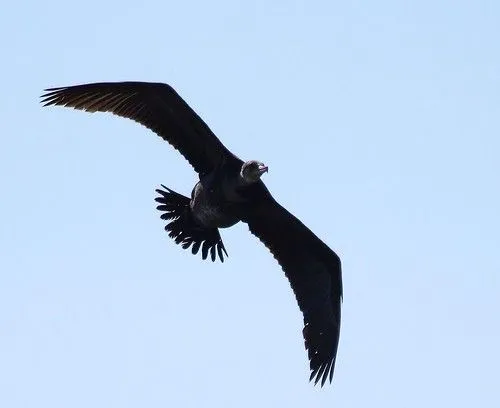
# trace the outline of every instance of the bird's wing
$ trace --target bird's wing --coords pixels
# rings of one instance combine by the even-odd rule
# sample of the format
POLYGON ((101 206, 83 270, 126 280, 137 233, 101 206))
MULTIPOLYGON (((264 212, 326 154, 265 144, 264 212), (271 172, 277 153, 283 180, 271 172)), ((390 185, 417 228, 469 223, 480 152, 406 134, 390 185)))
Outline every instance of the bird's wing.
POLYGON ((323 386, 328 377, 331 383, 334 369, 339 339, 341 314, 342 288, 341 265, 340 258, 297 218, 271 198, 259 201, 248 213, 245 219, 251 232, 262 241, 282 267, 291 285, 304 318, 303 336, 310 363, 311 374, 310 380, 314 379, 316 384, 320 379, 323 386))
POLYGON ((198 173, 203 174, 208 173, 225 159, 235 156, 230 153, 205 123, 171 86, 161 83, 131 82, 111 82, 109 83, 95 83, 46 89, 41 101, 45 106, 52 105, 60 105, 90 112, 108 112, 131 119, 147 127, 167 141, 183 155, 198 173))

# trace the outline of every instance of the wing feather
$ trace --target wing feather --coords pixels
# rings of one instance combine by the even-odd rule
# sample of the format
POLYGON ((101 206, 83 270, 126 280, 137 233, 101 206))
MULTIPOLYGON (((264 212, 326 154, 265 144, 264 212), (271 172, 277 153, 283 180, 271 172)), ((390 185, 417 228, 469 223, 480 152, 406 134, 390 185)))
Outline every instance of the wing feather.
POLYGON ((222 160, 235 156, 228 151, 207 125, 170 85, 160 83, 134 82, 106 82, 45 89, 46 93, 41 96, 44 106, 53 105, 65 106, 90 112, 110 112, 119 116, 131 119, 145 126, 167 141, 184 156, 197 172, 201 174, 207 174, 220 164, 222 160))
POLYGON ((287 277, 295 294, 299 307, 303 314, 304 320, 303 336, 310 363, 310 380, 314 380, 315 384, 321 381, 322 387, 328 378, 332 382, 339 339, 341 312, 342 288, 341 265, 340 258, 297 218, 271 198, 260 202, 251 212, 246 219, 251 233, 258 237, 270 251, 281 266, 287 277))

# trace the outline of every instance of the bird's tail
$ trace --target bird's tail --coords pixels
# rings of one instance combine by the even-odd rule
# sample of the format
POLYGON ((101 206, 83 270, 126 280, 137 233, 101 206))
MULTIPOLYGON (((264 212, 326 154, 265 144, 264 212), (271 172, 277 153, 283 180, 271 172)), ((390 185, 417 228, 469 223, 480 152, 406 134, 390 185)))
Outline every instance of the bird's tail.
POLYGON ((190 205, 190 199, 162 185, 163 189, 158 189, 155 191, 161 195, 154 200, 160 204, 156 208, 162 212, 161 219, 170 221, 165 227, 165 229, 173 239, 185 249, 189 248, 192 245, 191 253, 197 254, 200 248, 202 249, 202 258, 206 260, 209 251, 213 262, 216 258, 216 252, 222 263, 224 260, 223 252, 227 258, 228 255, 223 243, 218 228, 204 228, 196 223, 192 215, 190 205))

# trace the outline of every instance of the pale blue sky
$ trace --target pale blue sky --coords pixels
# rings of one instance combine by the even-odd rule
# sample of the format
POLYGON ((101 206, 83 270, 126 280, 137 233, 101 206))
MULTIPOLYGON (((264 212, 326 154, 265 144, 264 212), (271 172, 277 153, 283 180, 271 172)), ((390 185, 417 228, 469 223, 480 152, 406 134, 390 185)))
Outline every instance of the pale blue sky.
POLYGON ((0 238, 0 406, 8 408, 217 407, 224 406, 257 407, 500 407, 500 279, 500 161, 500 3, 492 1, 344 2, 316 1, 105 2, 19 1, 2 6, 0 32, 2 87, 0 133, 1 234, 0 238), (43 88, 106 80, 162 81, 172 84, 231 150, 243 158, 256 158, 271 166, 265 180, 275 197, 337 251, 343 260, 344 298, 342 331, 334 383, 321 389, 308 384, 308 366, 301 336, 302 319, 288 282, 272 257, 243 224, 222 232, 230 257, 223 265, 206 262, 175 245, 166 235, 153 200, 160 182, 188 195, 196 175, 178 153, 146 129, 124 119, 60 108, 42 109, 37 100, 43 88))

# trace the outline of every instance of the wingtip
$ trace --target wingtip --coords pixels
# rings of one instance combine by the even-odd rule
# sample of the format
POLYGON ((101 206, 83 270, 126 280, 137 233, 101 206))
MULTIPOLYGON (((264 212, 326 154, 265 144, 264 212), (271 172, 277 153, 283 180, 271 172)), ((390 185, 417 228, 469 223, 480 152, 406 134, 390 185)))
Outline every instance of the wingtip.
POLYGON ((314 381, 314 386, 318 385, 322 388, 327 382, 331 384, 333 380, 334 364, 333 360, 326 364, 321 365, 312 370, 309 378, 309 382, 314 381))

